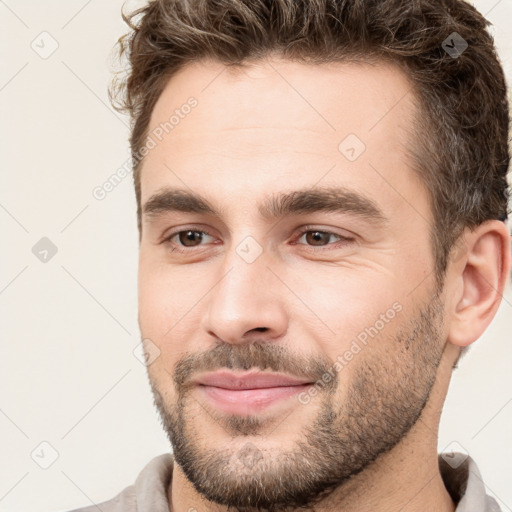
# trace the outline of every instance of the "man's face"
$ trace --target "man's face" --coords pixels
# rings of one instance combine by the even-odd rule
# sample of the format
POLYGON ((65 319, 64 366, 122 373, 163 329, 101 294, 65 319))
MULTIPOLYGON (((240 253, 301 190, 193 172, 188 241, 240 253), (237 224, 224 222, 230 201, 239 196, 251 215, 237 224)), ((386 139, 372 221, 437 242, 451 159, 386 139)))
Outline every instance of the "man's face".
POLYGON ((416 422, 430 394, 445 341, 442 298, 435 295, 435 276, 428 229, 432 218, 427 193, 411 169, 405 146, 412 141, 413 95, 409 81, 394 67, 349 64, 305 65, 275 59, 235 74, 218 63, 194 63, 171 79, 154 108, 149 132, 157 143, 145 158, 141 179, 142 227, 139 276, 139 322, 142 336, 158 347, 160 355, 147 367, 151 386, 179 468, 207 499, 225 505, 271 507, 309 505, 395 446, 416 422), (271 394, 237 391, 227 392, 195 383, 202 375, 219 369, 243 374, 249 370, 290 375, 308 383, 277 399, 271 394), (190 202, 176 195, 158 196, 173 190, 202 198, 211 208, 187 208, 190 202), (174 113, 173 129, 161 130, 174 113), (197 102, 193 108, 182 108, 192 96, 197 102))

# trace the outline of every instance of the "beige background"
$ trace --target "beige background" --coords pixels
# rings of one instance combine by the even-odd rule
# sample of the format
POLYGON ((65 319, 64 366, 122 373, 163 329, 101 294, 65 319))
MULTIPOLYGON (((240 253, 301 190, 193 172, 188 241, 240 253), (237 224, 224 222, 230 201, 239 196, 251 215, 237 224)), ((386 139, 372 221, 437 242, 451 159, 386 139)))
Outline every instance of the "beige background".
MULTIPOLYGON (((91 194, 128 159, 128 120, 111 111, 105 91, 110 77, 110 49, 125 29, 120 16, 121 1, 77 0, 59 1, 0 0, 0 98, 1 117, 0 150, 1 159, 0 222, 4 249, 0 254, 0 305, 2 329, 0 387, 0 511, 59 511, 106 500, 133 482, 140 470, 152 457, 170 449, 153 407, 144 367, 132 352, 139 342, 136 303, 137 238, 134 195, 130 175, 101 202, 91 194), (31 251, 42 237, 48 237, 59 251, 44 264, 31 251), (39 55, 50 50, 58 43, 56 51, 45 59, 39 55), (45 470, 39 466, 51 463, 54 449, 59 457, 45 470)), ((495 320, 454 375, 441 425, 439 449, 466 449, 479 464, 490 494, 496 497, 504 511, 512 511, 512 437, 512 373, 510 367, 512 356, 512 294, 510 286, 495 320)), ((475 6, 489 17, 509 82, 512 78, 512 0, 475 0, 475 6)))

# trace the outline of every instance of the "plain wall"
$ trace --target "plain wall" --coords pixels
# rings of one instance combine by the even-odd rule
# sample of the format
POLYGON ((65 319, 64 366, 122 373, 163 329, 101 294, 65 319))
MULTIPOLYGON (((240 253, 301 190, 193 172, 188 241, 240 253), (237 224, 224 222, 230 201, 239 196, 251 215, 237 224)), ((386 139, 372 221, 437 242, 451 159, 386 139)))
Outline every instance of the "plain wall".
MULTIPOLYGON (((107 500, 134 481, 140 470, 153 456, 171 450, 153 406, 145 367, 132 353, 139 342, 136 280, 138 242, 135 199, 130 174, 103 200, 94 199, 93 190, 104 183, 128 158, 128 119, 114 112, 108 103, 107 86, 110 79, 110 50, 119 36, 127 30, 120 17, 121 1, 14 1, 0 2, 0 99, 1 117, 0 150, 1 160, 0 219, 4 249, 0 253, 0 305, 2 329, 0 387, 0 511, 60 511, 107 500), (48 252, 48 262, 42 262, 32 251, 38 242, 48 252), (41 443, 48 442, 58 453, 58 459, 46 470, 37 465, 51 462, 52 449, 41 443), (57 41, 58 49, 45 59, 39 55, 51 50, 57 41), (47 237, 58 250, 51 258, 52 247, 41 238, 47 237)), ((439 451, 463 447, 478 463, 489 493, 495 496, 505 512, 512 510, 512 371, 512 294, 510 285, 495 320, 455 372, 440 427, 439 451)), ((474 5, 489 17, 509 82, 512 78, 511 0, 477 0, 474 5)))

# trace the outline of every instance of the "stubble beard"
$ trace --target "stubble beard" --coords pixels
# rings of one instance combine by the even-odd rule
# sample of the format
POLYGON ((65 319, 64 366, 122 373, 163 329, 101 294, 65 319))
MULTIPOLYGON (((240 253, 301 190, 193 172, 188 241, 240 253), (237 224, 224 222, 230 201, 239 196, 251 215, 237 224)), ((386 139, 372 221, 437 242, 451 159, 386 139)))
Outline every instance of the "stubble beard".
MULTIPOLYGON (((341 491, 343 484, 366 468, 382 454, 391 450, 402 440, 419 418, 430 396, 444 347, 440 340, 439 327, 442 321, 442 304, 437 293, 419 312, 397 331, 391 342, 385 341, 386 352, 369 345, 349 363, 356 365, 351 381, 342 383, 347 389, 340 401, 339 375, 306 406, 298 402, 297 407, 315 407, 319 409, 314 420, 300 429, 291 451, 272 451, 265 447, 265 436, 260 435, 268 426, 268 422, 259 416, 221 415, 214 419, 189 394, 190 389, 180 385, 192 371, 191 360, 177 362, 174 382, 178 390, 176 404, 166 404, 162 394, 150 378, 150 384, 163 427, 173 448, 174 459, 195 489, 211 502, 242 512, 264 511, 279 512, 314 506, 336 490, 341 491), (199 413, 223 426, 227 434, 224 448, 209 441, 208 432, 197 431, 193 416, 199 413), (242 446, 230 447, 230 437, 247 440, 242 446)), ((269 367, 275 371, 283 371, 283 359, 279 358, 277 348, 264 343, 247 345, 223 344, 210 353, 201 369, 225 367, 242 370, 256 366, 262 369, 269 367)), ((308 368, 317 375, 329 369, 326 360, 308 361, 308 368)), ((291 419, 285 416, 274 426, 272 432, 291 419)), ((371 344, 383 343, 384 339, 374 339, 371 344)))

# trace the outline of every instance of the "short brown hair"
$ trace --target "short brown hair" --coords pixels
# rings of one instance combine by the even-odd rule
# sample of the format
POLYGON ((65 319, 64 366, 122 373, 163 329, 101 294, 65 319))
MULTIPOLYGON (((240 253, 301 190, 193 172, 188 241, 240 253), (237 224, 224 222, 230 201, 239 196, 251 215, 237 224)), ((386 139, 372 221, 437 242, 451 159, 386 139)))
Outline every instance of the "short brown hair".
POLYGON ((473 6, 462 0, 151 0, 148 5, 122 17, 132 30, 118 40, 118 56, 130 58, 127 77, 113 79, 110 91, 111 100, 117 110, 129 113, 132 119, 131 146, 139 232, 141 236, 140 172, 143 160, 138 154, 148 135, 149 121, 156 102, 169 79, 187 63, 203 59, 214 59, 228 66, 237 66, 275 54, 290 60, 312 63, 343 61, 387 60, 399 65, 411 80, 419 103, 412 153, 416 171, 428 190, 434 219, 430 232, 438 284, 442 282, 452 249, 465 226, 472 228, 489 219, 507 220, 509 191, 506 177, 510 159, 508 140, 510 122, 505 77, 487 27, 489 23, 473 6))

